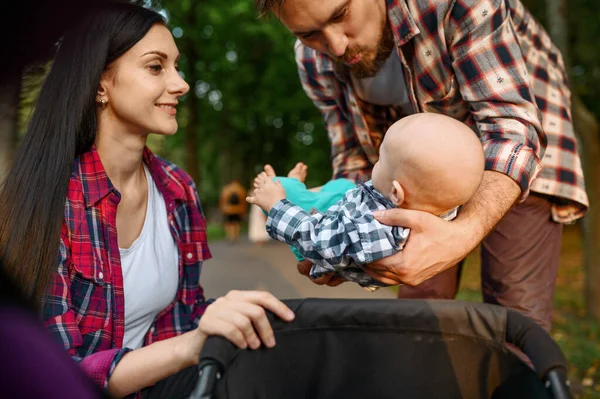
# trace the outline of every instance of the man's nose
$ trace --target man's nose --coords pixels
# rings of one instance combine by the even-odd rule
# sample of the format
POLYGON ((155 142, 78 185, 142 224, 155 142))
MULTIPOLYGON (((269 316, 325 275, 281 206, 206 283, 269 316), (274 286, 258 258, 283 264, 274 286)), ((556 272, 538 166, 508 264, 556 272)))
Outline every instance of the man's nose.
POLYGON ((327 28, 322 32, 325 40, 327 49, 330 54, 336 57, 340 57, 344 55, 348 46, 348 38, 339 26, 332 26, 327 28))

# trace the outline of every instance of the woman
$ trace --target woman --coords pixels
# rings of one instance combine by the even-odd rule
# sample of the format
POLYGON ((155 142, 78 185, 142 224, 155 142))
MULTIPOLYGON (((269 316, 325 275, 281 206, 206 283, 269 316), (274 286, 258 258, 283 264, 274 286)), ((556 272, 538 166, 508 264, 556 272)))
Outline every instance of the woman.
MULTIPOLYGON (((126 3, 107 3, 92 11, 62 38, 52 69, 42 88, 28 130, 0 196, 0 256, 31 299, 41 299, 44 324, 95 382, 117 397, 133 394, 195 364, 207 335, 222 335, 241 348, 271 347, 275 344, 264 308, 289 321, 293 313, 270 294, 259 292, 232 292, 209 305, 198 282, 202 262, 211 256, 206 243, 206 226, 193 180, 176 166, 153 155, 145 146, 149 132, 171 136, 177 131, 176 110, 178 99, 190 89, 177 72, 178 49, 160 14, 126 3)), ((186 393, 164 392, 169 398, 186 393)))

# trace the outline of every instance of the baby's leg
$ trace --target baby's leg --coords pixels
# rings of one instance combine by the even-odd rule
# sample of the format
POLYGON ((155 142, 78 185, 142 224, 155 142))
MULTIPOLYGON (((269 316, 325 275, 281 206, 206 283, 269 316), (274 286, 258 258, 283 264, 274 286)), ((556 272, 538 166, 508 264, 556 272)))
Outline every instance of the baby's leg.
MULTIPOLYGON (((303 183, 306 179, 307 173, 307 165, 299 161, 288 173, 287 177, 296 179, 303 183)), ((264 172, 268 176, 273 178, 277 176, 274 169, 271 165, 268 164, 264 166, 264 172)))
POLYGON ((301 182, 305 182, 307 174, 307 165, 301 162, 298 162, 289 172, 287 176, 291 178, 295 178, 301 182))
POLYGON ((268 164, 264 166, 264 172, 268 175, 266 176, 272 177, 276 177, 276 174, 272 166, 268 164))

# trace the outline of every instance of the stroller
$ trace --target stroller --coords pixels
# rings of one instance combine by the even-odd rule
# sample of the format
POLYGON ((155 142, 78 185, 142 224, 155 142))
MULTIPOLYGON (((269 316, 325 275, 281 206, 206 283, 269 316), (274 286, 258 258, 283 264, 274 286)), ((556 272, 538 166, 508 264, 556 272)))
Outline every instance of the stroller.
POLYGON ((517 312, 496 305, 443 300, 304 299, 284 301, 297 314, 294 322, 286 323, 270 315, 277 343, 273 349, 240 350, 221 337, 209 337, 201 353, 198 382, 191 397, 205 399, 307 399, 398 398, 421 399, 454 398, 531 399, 542 398, 571 399, 568 387, 566 361, 558 346, 544 330, 531 320, 517 312), (506 346, 507 342, 518 348, 530 358, 535 372, 506 346))

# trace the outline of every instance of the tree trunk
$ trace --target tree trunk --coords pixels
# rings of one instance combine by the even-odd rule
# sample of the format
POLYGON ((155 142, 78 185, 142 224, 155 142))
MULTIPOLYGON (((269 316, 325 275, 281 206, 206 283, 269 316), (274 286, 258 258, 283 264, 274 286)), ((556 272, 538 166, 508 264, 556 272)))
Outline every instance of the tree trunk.
POLYGON ((20 84, 21 80, 20 71, 19 71, 6 78, 5 81, 0 83, 0 183, 4 180, 11 163, 13 154, 16 149, 17 143, 17 128, 20 84))
POLYGON ((600 127, 596 118, 585 106, 579 98, 575 97, 573 103, 573 116, 583 155, 583 164, 590 204, 590 208, 584 218, 584 234, 583 251, 585 278, 585 294, 586 312, 588 316, 596 320, 600 320, 600 200, 600 152, 600 127))
MULTIPOLYGON (((583 245, 583 253, 585 277, 585 290, 584 294, 586 306, 586 312, 589 317, 600 321, 600 208, 600 162, 600 125, 594 114, 590 112, 578 96, 573 94, 572 114, 576 133, 579 139, 579 148, 582 159, 587 191, 591 207, 584 218, 583 229, 584 240, 583 245)), ((561 50, 567 66, 570 66, 567 48, 568 34, 567 30, 566 17, 567 4, 565 0, 546 0, 549 25, 549 32, 553 40, 561 50)))
POLYGON ((565 64, 569 69, 570 65, 569 56, 567 49, 568 31, 566 15, 567 7, 565 0, 545 0, 546 2, 548 25, 548 30, 553 42, 558 46, 562 53, 565 64))
MULTIPOLYGON (((188 109, 188 121, 186 129, 185 142, 185 168, 196 184, 199 192, 200 190, 199 184, 200 182, 200 164, 198 154, 199 146, 198 139, 200 127, 198 123, 198 114, 199 110, 198 103, 198 99, 195 93, 196 71, 196 63, 198 59, 196 50, 191 43, 191 39, 183 39, 185 42, 184 50, 187 57, 189 66, 188 70, 189 74, 186 79, 190 85, 190 91, 185 102, 188 109)), ((193 6, 188 15, 188 22, 189 26, 194 26, 197 24, 196 19, 196 12, 193 6)))
POLYGON ((188 121, 186 129, 185 142, 185 168, 198 187, 200 179, 200 169, 198 153, 199 146, 198 141, 198 132, 200 128, 198 124, 198 120, 197 116, 198 110, 198 100, 192 88, 191 91, 186 100, 187 106, 189 110, 188 115, 188 121))

